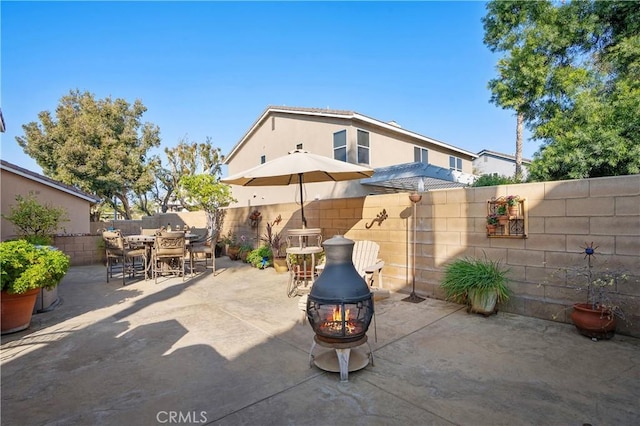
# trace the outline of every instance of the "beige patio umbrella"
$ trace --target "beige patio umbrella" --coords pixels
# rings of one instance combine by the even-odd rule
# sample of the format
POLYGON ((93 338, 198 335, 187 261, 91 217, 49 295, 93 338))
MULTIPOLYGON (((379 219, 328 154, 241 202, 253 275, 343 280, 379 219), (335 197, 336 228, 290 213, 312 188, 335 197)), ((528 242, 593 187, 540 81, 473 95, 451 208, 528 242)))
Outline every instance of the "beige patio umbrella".
POLYGON ((318 155, 312 154, 304 150, 294 150, 283 156, 221 180, 224 183, 245 186, 281 186, 299 183, 300 193, 302 221, 304 229, 306 226, 306 219, 304 215, 303 192, 303 183, 307 183, 351 180, 371 177, 375 171, 368 168, 318 155))

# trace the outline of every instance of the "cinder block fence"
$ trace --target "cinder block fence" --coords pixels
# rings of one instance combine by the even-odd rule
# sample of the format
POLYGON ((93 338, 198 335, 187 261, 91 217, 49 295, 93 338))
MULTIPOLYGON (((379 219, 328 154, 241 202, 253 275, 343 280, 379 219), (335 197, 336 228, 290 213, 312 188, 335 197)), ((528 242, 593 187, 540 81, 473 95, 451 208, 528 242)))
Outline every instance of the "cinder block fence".
MULTIPOLYGON (((502 261, 509 268, 513 298, 502 307, 502 311, 551 320, 558 313, 557 321, 569 322, 565 308, 580 301, 567 278, 558 276, 558 269, 584 266, 583 246, 592 242, 597 247, 597 264, 615 265, 629 272, 629 279, 617 288, 631 323, 619 323, 619 332, 640 338, 640 175, 432 191, 424 193, 416 209, 416 290, 419 295, 442 299, 444 295, 439 286, 445 263, 461 256, 483 256, 502 261), (524 200, 523 224, 526 237, 488 237, 486 230, 487 204, 489 200, 515 194, 524 200)), ((311 201, 305 204, 305 214, 309 227, 321 228, 325 239, 338 234, 357 240, 372 240, 380 243, 380 257, 385 261, 384 286, 391 290, 408 292, 412 282, 414 208, 406 192, 355 198, 311 201)), ((243 236, 258 246, 268 224, 280 214, 282 221, 273 229, 285 235, 287 229, 301 228, 300 205, 290 203, 228 209, 222 234, 230 232, 243 236), (250 226, 249 215, 255 208, 262 213, 257 227, 250 226)), ((99 235, 56 237, 56 245, 72 256, 73 264, 99 263, 103 257, 99 235)), ((130 223, 107 223, 129 233, 136 233, 140 226, 155 227, 169 223, 203 227, 207 224, 203 213, 159 215, 130 223)), ((97 230, 106 224, 93 224, 97 230)))

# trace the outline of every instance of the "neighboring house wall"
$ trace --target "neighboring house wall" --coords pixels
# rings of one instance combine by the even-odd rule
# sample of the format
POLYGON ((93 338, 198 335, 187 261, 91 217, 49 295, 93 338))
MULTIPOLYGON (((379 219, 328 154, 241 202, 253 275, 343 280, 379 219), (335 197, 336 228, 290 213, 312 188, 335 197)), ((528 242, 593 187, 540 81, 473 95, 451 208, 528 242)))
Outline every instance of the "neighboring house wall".
MULTIPOLYGON (((370 118, 354 112, 347 111, 319 110, 299 108, 269 107, 231 151, 226 160, 230 176, 260 165, 262 155, 266 162, 285 155, 301 144, 303 150, 334 159, 334 133, 346 130, 347 148, 347 162, 375 168, 414 162, 414 147, 427 148, 429 163, 449 169, 450 156, 461 159, 463 173, 472 173, 472 161, 474 154, 433 139, 406 130, 394 125, 370 118), (357 153, 358 147, 357 140, 358 130, 369 133, 369 163, 358 162, 357 153)), ((289 202, 300 198, 293 188, 273 187, 275 186, 245 188, 234 185, 232 188, 234 197, 239 201, 232 206, 253 206, 289 202)), ((306 185, 306 201, 314 200, 363 196, 371 193, 374 189, 362 185, 356 182, 318 183, 306 185)))
MULTIPOLYGON (((499 175, 506 177, 513 177, 515 174, 515 157, 510 155, 484 150, 478 153, 478 158, 473 160, 473 166, 474 174, 479 175, 496 173, 499 175)), ((531 160, 527 159, 523 159, 522 164, 522 178, 525 179, 528 177, 528 167, 531 163, 531 160)))
MULTIPOLYGON (((90 211, 91 203, 86 199, 65 191, 58 189, 54 186, 41 183, 27 177, 12 172, 5 162, 0 170, 1 210, 3 215, 9 215, 11 206, 16 206, 16 195, 26 196, 33 191, 39 203, 66 209, 69 221, 61 223, 61 229, 57 232, 68 234, 90 233, 90 211)), ((1 236, 2 240, 15 237, 17 232, 12 223, 2 217, 1 224, 1 236)))
MULTIPOLYGON (((631 323, 619 323, 619 332, 640 337, 640 261, 640 175, 626 176, 434 191, 425 193, 417 208, 416 287, 418 294, 441 299, 444 295, 439 285, 445 264, 458 257, 468 255, 502 260, 511 270, 510 274, 513 297, 500 310, 550 320, 558 313, 557 321, 568 322, 570 310, 562 309, 584 298, 570 287, 571 283, 557 279, 557 269, 584 266, 585 262, 581 247, 592 242, 597 246, 597 263, 608 261, 624 266, 633 276, 629 281, 619 285, 631 323), (516 195, 526 198, 528 221, 528 239, 488 238, 485 230, 487 201, 493 197, 516 195)), ((386 262, 383 271, 385 288, 410 292, 412 256, 413 207, 406 193, 309 202, 304 206, 309 227, 321 227, 325 240, 338 233, 357 240, 374 240, 380 244, 380 257, 386 262), (389 217, 380 223, 373 221, 384 209, 389 217)), ((281 214, 283 220, 274 230, 286 234, 286 229, 301 228, 299 205, 287 204, 260 207, 263 219, 258 228, 250 228, 247 219, 251 208, 228 209, 224 232, 232 230, 239 235, 244 235, 256 242, 264 234, 266 225, 281 214)))

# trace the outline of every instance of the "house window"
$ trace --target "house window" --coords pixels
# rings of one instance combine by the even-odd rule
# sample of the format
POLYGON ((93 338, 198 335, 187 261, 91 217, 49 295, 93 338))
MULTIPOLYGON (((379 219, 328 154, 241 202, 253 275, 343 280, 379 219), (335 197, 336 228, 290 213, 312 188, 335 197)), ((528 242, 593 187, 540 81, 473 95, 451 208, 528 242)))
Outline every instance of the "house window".
POLYGON ((264 164, 266 161, 266 155, 262 155, 260 158, 260 164, 264 164))
POLYGON ((452 170, 462 171, 462 159, 457 157, 452 156, 451 155, 449 160, 450 162, 449 168, 452 170))
POLYGON ((347 160, 347 147, 346 130, 342 130, 333 134, 333 141, 334 159, 346 162, 347 160))
POLYGON ((363 164, 369 164, 369 156, 370 152, 369 143, 369 132, 358 130, 357 133, 357 149, 358 163, 363 164))
POLYGON ((296 145, 296 149, 300 150, 303 149, 303 143, 299 143, 296 145))
POLYGON ((417 162, 428 164, 428 149, 416 146, 414 148, 414 161, 417 162))

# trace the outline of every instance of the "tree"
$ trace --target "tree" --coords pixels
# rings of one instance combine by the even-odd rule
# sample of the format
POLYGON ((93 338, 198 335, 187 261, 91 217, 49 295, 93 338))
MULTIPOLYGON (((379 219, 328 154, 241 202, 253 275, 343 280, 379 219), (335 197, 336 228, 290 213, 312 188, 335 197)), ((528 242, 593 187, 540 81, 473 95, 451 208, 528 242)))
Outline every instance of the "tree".
POLYGON ((159 157, 154 158, 156 182, 151 191, 152 197, 164 213, 168 210, 170 202, 175 199, 184 208, 189 209, 189 203, 182 198, 177 190, 182 176, 200 174, 211 174, 219 177, 224 157, 219 148, 213 146, 211 138, 207 137, 204 143, 189 142, 185 139, 181 140, 175 148, 165 148, 164 152, 169 166, 164 168, 159 157))
POLYGON ((181 178, 179 182, 178 191, 183 199, 187 200, 191 203, 188 210, 196 210, 201 209, 205 211, 207 219, 208 238, 215 244, 223 225, 224 217, 226 212, 223 208, 236 201, 231 195, 230 186, 220 182, 216 176, 209 174, 199 174, 197 175, 186 175, 181 178))
POLYGON ((1 215, 7 220, 14 224, 19 233, 19 237, 26 240, 31 243, 36 244, 50 245, 53 242, 52 237, 53 233, 60 228, 61 222, 69 221, 67 211, 62 208, 54 207, 48 204, 44 205, 38 202, 34 193, 30 192, 28 196, 24 197, 20 195, 16 195, 15 199, 17 204, 10 206, 10 212, 9 216, 1 215))
POLYGON ((103 202, 118 210, 127 220, 132 217, 131 200, 135 195, 147 192, 151 187, 155 178, 147 154, 150 148, 160 145, 159 128, 153 124, 140 122, 146 108, 138 99, 131 105, 123 99, 110 99, 96 100, 90 92, 72 91, 61 99, 54 116, 48 111, 39 112, 39 122, 31 122, 22 126, 26 136, 16 138, 23 150, 41 166, 45 175, 69 185, 73 185, 102 198, 103 202))
POLYGON ((498 64, 499 77, 489 82, 492 93, 492 101, 504 108, 513 108, 517 113, 519 123, 524 122, 532 131, 533 138, 544 143, 535 155, 529 174, 531 180, 567 179, 635 173, 639 170, 638 142, 640 119, 638 111, 638 99, 640 44, 640 2, 569 2, 556 5, 548 1, 524 2, 492 1, 487 6, 488 13, 483 20, 485 27, 485 43, 494 51, 507 53, 498 64))
POLYGON ((488 13, 483 19, 485 33, 484 42, 492 52, 505 52, 506 56, 498 61, 497 68, 499 76, 489 81, 488 86, 492 93, 490 101, 504 109, 514 109, 516 117, 515 180, 520 181, 522 177, 522 166, 523 128, 526 116, 530 113, 531 103, 542 95, 547 74, 547 58, 536 50, 542 38, 536 27, 539 18, 551 10, 551 5, 547 2, 493 1, 487 5, 488 13))

